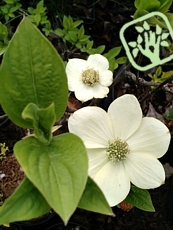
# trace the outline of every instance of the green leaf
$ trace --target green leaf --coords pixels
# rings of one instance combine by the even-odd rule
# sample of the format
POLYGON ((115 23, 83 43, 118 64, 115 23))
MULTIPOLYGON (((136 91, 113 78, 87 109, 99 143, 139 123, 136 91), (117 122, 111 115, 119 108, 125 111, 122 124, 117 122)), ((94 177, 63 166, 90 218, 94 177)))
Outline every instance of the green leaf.
POLYGON ((0 217, 1 215, 0 221, 0 225, 17 221, 21 221, 28 220, 39 217, 49 212, 50 211, 50 207, 40 193, 27 178, 25 178, 13 193, 5 202, 0 208, 0 217))
POLYGON ((139 9, 141 0, 135 0, 134 4, 137 9, 139 9))
POLYGON ((70 16, 68 16, 68 21, 69 29, 75 26, 72 25, 74 25, 73 18, 70 16))
POLYGON ((1 37, 5 37, 3 36, 7 37, 8 35, 8 31, 7 26, 3 25, 0 21, 0 35, 1 40, 3 39, 1 37))
POLYGON ((158 10, 158 9, 160 6, 160 2, 157 0, 148 1, 144 0, 135 0, 135 7, 140 10, 146 10, 150 12, 156 10, 154 11, 158 10))
POLYGON ((129 41, 128 45, 134 48, 137 46, 137 43, 134 41, 130 42, 129 41))
POLYGON ((150 30, 150 25, 145 21, 144 20, 143 26, 145 30, 150 30))
POLYGON ((155 73, 157 77, 161 75, 162 71, 162 67, 160 66, 156 69, 156 73, 155 73))
MULTIPOLYGON (((76 43, 78 39, 77 36, 77 32, 75 31, 68 31, 68 34, 70 39, 72 43, 76 43)), ((65 36, 65 38, 66 38, 66 37, 65 36)))
MULTIPOLYGON (((172 28, 173 28, 173 13, 166 13, 165 15, 167 18, 172 28)), ((167 27, 166 26, 166 28, 167 28, 167 27)))
POLYGON ((158 25, 156 25, 156 34, 159 35, 161 34, 162 30, 162 28, 158 25))
POLYGON ((43 0, 42 0, 39 2, 38 3, 36 7, 38 9, 42 9, 43 7, 43 0))
POLYGON ((55 30, 55 32, 58 36, 63 37, 65 35, 65 31, 61 29, 59 29, 59 28, 55 30))
POLYGON ((158 11, 163 12, 164 12, 164 13, 168 11, 169 8, 172 4, 172 0, 159 0, 160 2, 161 3, 159 9, 158 7, 158 11))
POLYGON ((132 51, 132 53, 135 59, 137 57, 139 50, 138 48, 134 48, 132 51))
POLYGON ((87 49, 91 49, 93 45, 93 40, 88 40, 86 45, 87 49))
POLYGON ((82 49, 82 47, 81 43, 77 42, 79 43, 76 43, 75 45, 78 49, 82 49))
POLYGON ((86 149, 81 139, 73 134, 69 133, 64 134, 53 137, 49 144, 45 144, 40 142, 33 136, 28 137, 20 141, 15 144, 14 149, 15 155, 19 163, 22 167, 26 175, 29 179, 37 188, 44 197, 49 205, 54 209, 63 220, 66 223, 75 210, 78 204, 84 190, 86 183, 87 179, 88 167, 88 161, 86 149))
POLYGON ((117 58, 116 61, 118 64, 123 64, 127 61, 127 57, 125 56, 123 57, 117 58))
POLYGON ((15 16, 13 13, 9 13, 8 16, 12 18, 16 17, 15 16))
POLYGON ((117 63, 116 59, 110 59, 108 60, 109 62, 109 70, 113 71, 112 72, 118 67, 118 63, 117 63))
POLYGON ((42 142, 50 142, 50 141, 52 138, 52 127, 56 120, 56 116, 54 110, 54 105, 53 103, 49 106, 47 108, 43 109, 38 108, 38 106, 33 103, 29 103, 25 108, 22 113, 22 116, 24 119, 31 120, 32 123, 33 121, 34 132, 35 136, 42 142))
POLYGON ((130 192, 126 198, 125 201, 140 209, 145 211, 154 212, 155 210, 153 206, 151 198, 149 192, 147 190, 141 189, 137 187, 132 185, 130 191, 130 192))
POLYGON ((73 27, 77 27, 78 26, 82 23, 84 22, 82 20, 78 20, 78 21, 73 22, 73 27))
POLYGON ((83 38, 85 32, 83 24, 78 31, 78 36, 79 40, 83 38))
POLYGON ((34 20, 35 20, 37 27, 39 24, 41 19, 41 15, 40 14, 35 14, 34 16, 34 20))
POLYGON ((87 52, 89 54, 99 54, 103 53, 103 52, 105 49, 105 45, 102 45, 94 49, 93 48, 89 49, 85 49, 84 53, 85 52, 87 52))
POLYGON ((6 48, 7 50, 8 45, 5 45, 1 46, 0 44, 0 54, 1 56, 4 52, 5 54, 6 48))
POLYGON ((122 46, 117 46, 119 47, 112 48, 111 51, 110 49, 108 53, 104 54, 105 57, 109 59, 113 59, 114 58, 120 53, 122 46))
POLYGON ((163 40, 168 38, 167 37, 169 36, 169 33, 163 33, 161 36, 162 41, 163 40))
POLYGON ((90 37, 91 36, 85 35, 78 41, 82 44, 87 44, 88 41, 90 37))
POLYGON ((105 197, 100 189, 93 180, 89 177, 88 178, 87 183, 83 194, 78 205, 79 208, 91 211, 96 212, 103 214, 110 215, 114 215, 111 208, 110 207, 105 197))
POLYGON ((13 4, 14 2, 14 0, 5 0, 3 1, 9 4, 13 4))
POLYGON ((118 69, 118 64, 115 60, 114 62, 113 69, 112 71, 116 69, 117 67, 118 69))
POLYGON ((30 14, 34 14, 34 8, 30 7, 28 7, 28 11, 30 14))
POLYGON ((152 25, 155 25, 157 28, 157 25, 162 28, 168 29, 167 28, 167 24, 166 26, 165 21, 160 18, 159 20, 157 17, 152 17, 148 19, 147 22, 152 25))
POLYGON ((136 10, 136 11, 134 15, 134 19, 136 19, 145 15, 149 13, 147 10, 143 10, 140 9, 136 10))
POLYGON ((144 28, 140 26, 135 26, 135 29, 140 33, 142 33, 144 30, 144 28))
POLYGON ((29 20, 27 17, 20 24, 9 45, 5 53, 0 70, 0 99, 3 109, 10 119, 19 126, 29 128, 33 128, 32 122, 24 120, 21 115, 25 107, 31 102, 35 104, 40 108, 47 108, 50 104, 54 102, 55 106, 56 120, 58 120, 63 114, 66 107, 68 90, 67 85, 67 81, 63 63, 57 52, 51 44, 29 20))
POLYGON ((68 17, 64 15, 63 20, 63 27, 68 30, 69 28, 70 30, 70 23, 71 17, 68 18, 68 17))
POLYGON ((169 45, 167 41, 163 41, 159 44, 164 47, 168 47, 169 45))
POLYGON ((140 44, 142 43, 143 39, 141 35, 139 34, 137 38, 137 43, 140 44))
POLYGON ((22 5, 22 4, 17 3, 16 5, 10 8, 10 13, 12 13, 18 10, 22 5))
POLYGON ((102 54, 105 49, 105 45, 101 45, 99 46, 95 49, 95 53, 101 54, 101 52, 102 54))

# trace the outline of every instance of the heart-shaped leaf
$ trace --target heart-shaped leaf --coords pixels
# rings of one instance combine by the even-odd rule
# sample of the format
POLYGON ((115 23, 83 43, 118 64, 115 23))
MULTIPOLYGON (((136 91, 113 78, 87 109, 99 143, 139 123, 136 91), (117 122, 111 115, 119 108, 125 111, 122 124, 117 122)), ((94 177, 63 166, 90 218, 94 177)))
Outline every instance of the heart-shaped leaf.
POLYGON ((14 149, 15 154, 18 161, 22 167, 26 175, 42 194, 47 201, 50 206, 56 211, 66 224, 72 214, 75 210, 78 204, 81 197, 86 184, 87 179, 88 161, 86 149, 81 139, 75 135, 70 133, 66 133, 58 136, 53 137, 50 143, 46 144, 39 142, 39 140, 32 136, 26 138, 20 141, 15 144, 14 149))

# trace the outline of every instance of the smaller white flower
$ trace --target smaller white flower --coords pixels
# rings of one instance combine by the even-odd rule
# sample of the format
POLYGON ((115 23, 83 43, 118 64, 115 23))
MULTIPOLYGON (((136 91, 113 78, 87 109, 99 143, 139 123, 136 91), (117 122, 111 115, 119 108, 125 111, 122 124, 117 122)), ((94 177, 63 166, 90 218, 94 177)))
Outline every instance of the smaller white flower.
POLYGON ((107 114, 102 108, 91 106, 85 107, 76 111, 69 119, 68 125, 69 127, 69 131, 79 136, 83 140, 86 147, 89 159, 89 165, 88 174, 98 185, 102 190, 110 206, 115 206, 124 200, 130 191, 130 182, 141 189, 150 189, 155 188, 164 183, 165 177, 165 173, 163 167, 157 158, 162 157, 167 151, 170 141, 170 133, 167 127, 163 123, 156 119, 151 117, 142 117, 142 111, 139 103, 135 96, 131 95, 125 95, 110 103, 107 114))
POLYGON ((93 54, 95 55, 90 55, 87 60, 80 59, 76 58, 70 59, 66 67, 66 72, 68 80, 68 87, 70 91, 74 92, 77 99, 83 102, 87 101, 93 98, 102 98, 106 97, 109 91, 108 85, 109 86, 112 84, 113 80, 113 74, 109 69, 108 71, 109 65, 109 63, 107 59, 103 56, 99 54, 93 54))

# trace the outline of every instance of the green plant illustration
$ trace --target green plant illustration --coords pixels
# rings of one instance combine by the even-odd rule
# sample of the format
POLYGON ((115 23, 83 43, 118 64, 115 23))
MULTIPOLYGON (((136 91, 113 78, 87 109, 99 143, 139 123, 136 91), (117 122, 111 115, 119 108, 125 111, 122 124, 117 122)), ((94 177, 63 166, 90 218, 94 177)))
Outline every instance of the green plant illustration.
POLYGON ((123 26, 120 31, 120 38, 124 47, 126 51, 126 53, 132 65, 137 69, 141 71, 145 71, 151 69, 151 68, 156 66, 161 65, 171 60, 172 60, 172 54, 163 58, 160 58, 161 48, 168 48, 169 46, 168 37, 170 38, 169 39, 173 40, 173 31, 170 23, 168 19, 163 13, 157 12, 154 12, 150 13, 123 25, 123 26), (138 34, 136 41, 127 41, 125 37, 125 32, 130 26, 134 26, 135 27, 138 34), (158 23, 155 27, 155 24, 151 27, 149 22, 147 21, 153 18, 151 17, 157 17, 162 18, 167 28, 166 33, 162 28, 158 23), (149 64, 148 64, 144 66, 140 66, 135 60, 135 59, 139 53, 146 57, 150 60, 149 64), (140 24, 143 23, 142 25, 140 24))
POLYGON ((150 59, 151 63, 156 64, 156 65, 161 61, 159 56, 160 50, 160 46, 167 47, 169 46, 168 42, 164 39, 167 39, 169 35, 170 34, 165 32, 163 33, 162 34, 162 29, 160 26, 156 25, 156 30, 155 32, 151 30, 150 25, 146 22, 148 21, 144 21, 143 26, 136 26, 135 28, 139 34, 137 38, 137 41, 133 41, 128 43, 133 49, 132 52, 133 57, 136 58, 139 52, 139 51, 145 56, 150 59), (142 43, 144 43, 144 48, 142 44, 142 43))

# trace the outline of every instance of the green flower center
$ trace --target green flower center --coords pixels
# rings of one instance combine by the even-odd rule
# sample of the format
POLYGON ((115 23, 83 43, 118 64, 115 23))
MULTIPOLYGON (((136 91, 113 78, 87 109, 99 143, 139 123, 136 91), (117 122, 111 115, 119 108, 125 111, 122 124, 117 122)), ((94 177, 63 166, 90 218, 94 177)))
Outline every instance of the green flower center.
POLYGON ((106 149, 106 153, 107 151, 108 158, 111 162, 115 163, 126 159, 126 155, 129 154, 130 150, 128 144, 124 141, 120 140, 122 139, 117 138, 117 139, 108 142, 108 147, 106 149))
POLYGON ((99 75, 98 71, 93 70, 95 69, 89 68, 91 69, 88 69, 84 71, 83 71, 82 75, 82 79, 83 83, 89 86, 93 86, 99 82, 99 75))

